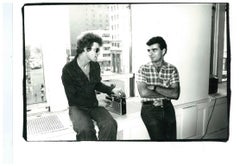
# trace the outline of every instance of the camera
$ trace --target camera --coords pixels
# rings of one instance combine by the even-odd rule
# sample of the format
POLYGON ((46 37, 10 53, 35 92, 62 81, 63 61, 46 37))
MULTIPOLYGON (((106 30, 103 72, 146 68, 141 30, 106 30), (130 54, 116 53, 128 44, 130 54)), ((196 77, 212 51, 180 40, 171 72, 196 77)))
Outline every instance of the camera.
POLYGON ((107 108, 109 111, 115 113, 119 115, 125 115, 126 113, 126 98, 124 97, 108 96, 106 96, 106 99, 111 101, 111 103, 107 108))

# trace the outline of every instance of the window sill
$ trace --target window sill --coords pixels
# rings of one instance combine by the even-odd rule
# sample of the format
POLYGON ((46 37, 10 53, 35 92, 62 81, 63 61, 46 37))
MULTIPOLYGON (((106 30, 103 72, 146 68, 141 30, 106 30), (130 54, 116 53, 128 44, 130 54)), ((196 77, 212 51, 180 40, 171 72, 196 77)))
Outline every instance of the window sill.
POLYGON ((128 79, 133 77, 133 73, 121 74, 116 73, 113 73, 109 74, 102 74, 101 77, 102 75, 102 80, 106 80, 119 79, 128 79))

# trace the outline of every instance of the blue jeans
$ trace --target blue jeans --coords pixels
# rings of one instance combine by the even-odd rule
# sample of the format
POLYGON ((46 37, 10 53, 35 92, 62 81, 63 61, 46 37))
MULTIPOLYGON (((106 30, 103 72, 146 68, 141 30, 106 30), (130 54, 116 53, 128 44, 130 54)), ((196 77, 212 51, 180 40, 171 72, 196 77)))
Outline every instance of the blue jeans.
POLYGON ((163 107, 159 106, 156 107, 152 104, 145 104, 143 103, 141 111, 141 116, 144 123, 148 131, 150 137, 152 141, 163 141, 176 140, 176 122, 175 111, 171 101, 165 100, 163 102, 163 107))
POLYGON ((87 141, 106 140, 116 140, 117 130, 117 123, 113 118, 109 112, 103 107, 84 108, 75 106, 70 106, 69 109, 69 115, 72 122, 74 131, 77 133, 76 137, 77 141, 87 141), (99 129, 98 135, 97 139, 96 133, 96 129, 95 131, 93 120, 95 121, 99 129))

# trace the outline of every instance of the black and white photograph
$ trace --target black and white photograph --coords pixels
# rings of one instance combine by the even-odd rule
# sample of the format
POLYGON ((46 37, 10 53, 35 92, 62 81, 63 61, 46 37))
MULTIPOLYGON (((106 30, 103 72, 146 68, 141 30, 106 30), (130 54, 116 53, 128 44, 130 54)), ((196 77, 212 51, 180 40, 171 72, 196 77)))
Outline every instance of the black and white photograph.
POLYGON ((230 77, 228 59, 230 59, 228 25, 228 3, 205 3, 193 4, 189 3, 171 4, 151 3, 109 4, 24 4, 23 9, 25 77, 24 81, 24 93, 25 101, 23 136, 28 141, 126 141, 130 140, 157 141, 206 140, 227 141, 229 137, 229 119, 230 87, 228 83, 230 77))
POLYGON ((240 138, 238 102, 239 94, 239 47, 240 39, 239 4, 231 0, 227 1, 163 1, 159 0, 149 1, 76 0, 70 1, 55 1, 21 0, 17 1, 3 0, 0 4, 0 48, 1 58, 0 105, 1 109, 0 118, 0 165, 23 165, 27 166, 38 165, 102 165, 106 166, 111 165, 121 166, 128 165, 194 165, 198 166, 209 165, 225 166, 239 163, 239 142, 240 138))

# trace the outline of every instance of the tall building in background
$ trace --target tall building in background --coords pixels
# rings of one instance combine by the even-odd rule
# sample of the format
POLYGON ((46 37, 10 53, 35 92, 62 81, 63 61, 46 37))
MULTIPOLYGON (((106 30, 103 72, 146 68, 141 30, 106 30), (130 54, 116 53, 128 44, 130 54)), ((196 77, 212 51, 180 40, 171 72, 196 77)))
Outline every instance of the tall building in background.
POLYGON ((76 54, 76 47, 77 37, 81 34, 88 32, 92 32, 97 34, 103 38, 103 44, 101 52, 99 56, 98 60, 104 73, 130 73, 130 57, 130 52, 129 50, 131 45, 130 18, 130 5, 124 4, 102 4, 100 5, 75 5, 69 6, 71 43, 71 52, 68 59, 72 59, 76 54))
POLYGON ((109 5, 71 5, 73 6, 69 6, 70 30, 71 42, 71 55, 72 53, 74 57, 75 55, 77 38, 81 33, 85 31, 96 30, 108 30, 109 28, 109 20, 108 11, 109 5))
POLYGON ((131 42, 130 41, 131 37, 130 32, 130 7, 127 3, 126 5, 110 5, 109 9, 109 13, 110 21, 109 19, 111 37, 112 43, 111 47, 112 67, 112 71, 115 73, 127 73, 130 71, 129 68, 129 56, 130 51, 129 50, 131 42))

